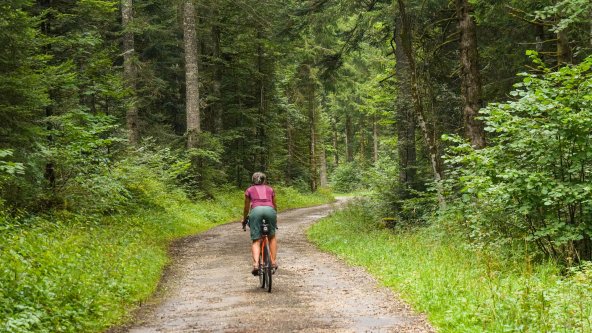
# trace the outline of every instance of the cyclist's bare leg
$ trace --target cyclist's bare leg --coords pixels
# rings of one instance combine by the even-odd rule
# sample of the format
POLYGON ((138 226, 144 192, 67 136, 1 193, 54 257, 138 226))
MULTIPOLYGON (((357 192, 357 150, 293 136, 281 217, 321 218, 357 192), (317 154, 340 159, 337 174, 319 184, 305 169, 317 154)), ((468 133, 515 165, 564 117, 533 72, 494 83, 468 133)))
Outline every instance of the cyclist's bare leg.
POLYGON ((260 240, 255 240, 253 241, 252 242, 252 249, 253 263, 253 267, 258 267, 258 262, 260 254, 260 240))
POLYGON ((270 244, 270 248, 272 263, 272 265, 276 265, 277 246, 277 240, 275 236, 275 235, 269 237, 270 244))

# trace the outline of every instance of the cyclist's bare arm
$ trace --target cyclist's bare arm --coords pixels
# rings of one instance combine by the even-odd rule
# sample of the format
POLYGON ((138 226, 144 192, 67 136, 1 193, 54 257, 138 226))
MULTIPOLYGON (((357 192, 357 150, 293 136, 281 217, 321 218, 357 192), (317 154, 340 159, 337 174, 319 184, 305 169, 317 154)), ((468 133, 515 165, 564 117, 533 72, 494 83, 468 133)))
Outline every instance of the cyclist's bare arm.
POLYGON ((249 213, 251 201, 249 197, 245 195, 244 207, 243 212, 243 219, 242 223, 244 224, 246 221, 247 217, 249 213))

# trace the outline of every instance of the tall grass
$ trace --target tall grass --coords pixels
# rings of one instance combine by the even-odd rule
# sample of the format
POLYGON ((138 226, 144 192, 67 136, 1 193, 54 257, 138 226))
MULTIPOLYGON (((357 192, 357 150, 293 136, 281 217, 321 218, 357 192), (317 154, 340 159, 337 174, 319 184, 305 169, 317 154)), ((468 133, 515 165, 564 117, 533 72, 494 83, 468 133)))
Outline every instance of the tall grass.
POLYGON ((427 313, 429 320, 442 332, 592 332, 592 264, 586 264, 565 274, 553 262, 533 263, 526 258, 522 260, 503 259, 495 254, 476 252, 463 245, 460 241, 440 233, 434 228, 395 232, 381 229, 362 206, 352 206, 342 212, 338 212, 309 229, 309 237, 323 249, 337 254, 351 264, 363 266, 384 284, 399 293, 419 311, 427 313))
MULTIPOLYGON (((130 309, 153 292, 168 260, 166 252, 167 245, 174 239, 203 231, 217 225, 231 221, 238 221, 242 215, 243 193, 238 190, 217 195, 214 200, 191 203, 180 193, 166 191, 148 191, 152 204, 139 208, 132 215, 122 214, 98 219, 64 213, 26 219, 0 218, 0 332, 98 332, 121 320, 130 309)), ((278 206, 282 209, 319 204, 332 200, 330 194, 303 195, 289 188, 278 188, 278 206)))

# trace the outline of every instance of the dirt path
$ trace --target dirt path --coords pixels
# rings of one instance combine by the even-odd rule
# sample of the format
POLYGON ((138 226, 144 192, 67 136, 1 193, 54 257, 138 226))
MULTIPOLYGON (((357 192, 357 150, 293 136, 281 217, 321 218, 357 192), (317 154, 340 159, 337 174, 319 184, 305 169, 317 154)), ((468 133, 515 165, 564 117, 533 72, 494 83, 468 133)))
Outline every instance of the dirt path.
POLYGON ((294 210, 280 214, 278 218, 278 263, 280 268, 274 276, 272 294, 265 292, 257 286, 258 279, 250 274, 250 260, 248 232, 241 231, 239 223, 224 225, 197 236, 184 239, 173 247, 174 261, 166 274, 157 296, 138 311, 133 326, 116 329, 110 332, 267 332, 271 331, 284 332, 435 332, 422 317, 414 314, 389 290, 380 286, 362 269, 349 267, 342 262, 327 254, 320 252, 306 240, 305 231, 310 224, 329 213, 336 205, 326 205, 317 207, 294 210))

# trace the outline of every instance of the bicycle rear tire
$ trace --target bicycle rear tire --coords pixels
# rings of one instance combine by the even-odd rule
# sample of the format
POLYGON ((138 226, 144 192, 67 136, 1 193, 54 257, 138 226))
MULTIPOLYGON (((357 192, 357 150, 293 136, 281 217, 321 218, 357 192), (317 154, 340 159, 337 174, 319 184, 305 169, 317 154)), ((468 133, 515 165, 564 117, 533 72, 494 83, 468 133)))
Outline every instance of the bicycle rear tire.
POLYGON ((266 243, 264 249, 265 255, 264 264, 265 262, 264 271, 264 276, 265 274, 264 280, 266 280, 266 286, 263 288, 267 287, 267 291, 271 293, 272 285, 272 274, 273 274, 272 270, 271 257, 269 245, 270 244, 266 243))
POLYGON ((258 271, 259 279, 259 284, 261 288, 265 288, 266 284, 266 277, 265 270, 264 259, 265 257, 263 252, 262 252, 259 257, 259 273, 258 271))

